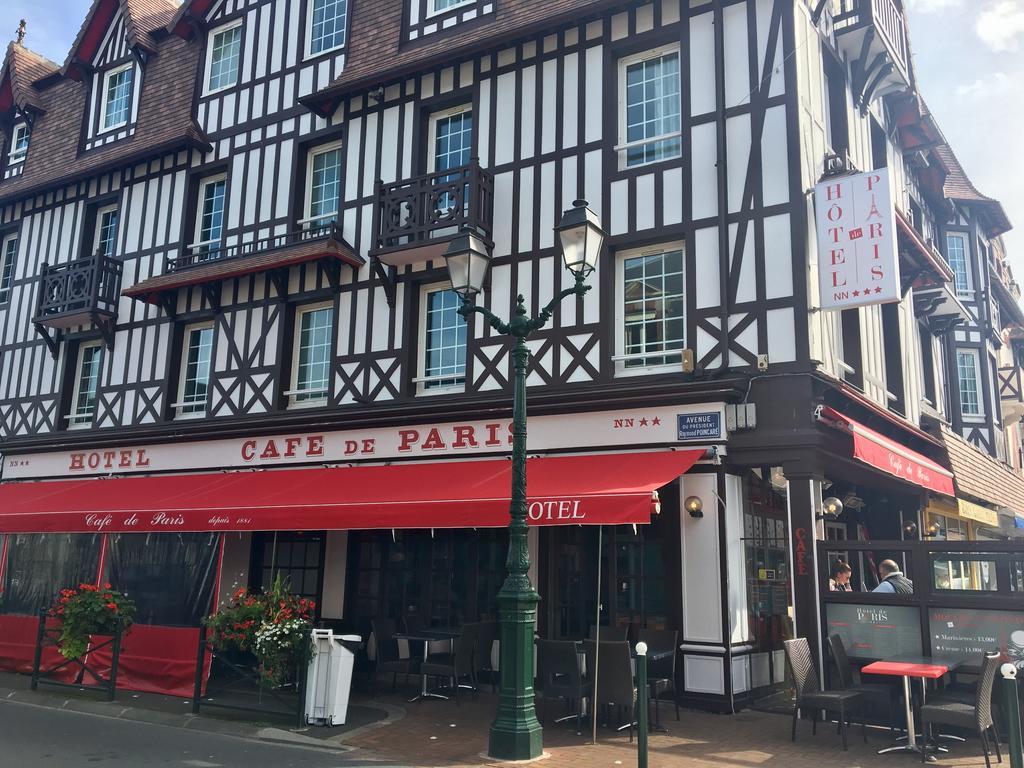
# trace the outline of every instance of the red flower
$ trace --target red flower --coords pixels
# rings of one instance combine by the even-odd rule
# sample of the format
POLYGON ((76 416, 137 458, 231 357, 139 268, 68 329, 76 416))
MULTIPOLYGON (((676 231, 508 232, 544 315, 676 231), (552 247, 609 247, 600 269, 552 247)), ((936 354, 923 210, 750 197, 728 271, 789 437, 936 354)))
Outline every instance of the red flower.
POLYGON ((109 583, 105 583, 104 585, 104 589, 106 590, 110 590, 112 587, 113 586, 109 583))
POLYGON ((117 612, 118 608, 116 604, 112 602, 110 602, 106 604, 106 606, 111 612, 117 612))

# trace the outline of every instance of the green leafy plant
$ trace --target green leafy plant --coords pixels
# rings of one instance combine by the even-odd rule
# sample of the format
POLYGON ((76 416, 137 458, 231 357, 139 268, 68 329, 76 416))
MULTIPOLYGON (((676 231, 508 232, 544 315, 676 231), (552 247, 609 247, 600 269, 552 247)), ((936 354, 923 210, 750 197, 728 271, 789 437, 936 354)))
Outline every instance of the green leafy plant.
POLYGON ((315 603, 292 593, 287 582, 278 575, 269 589, 260 594, 249 593, 244 587, 235 592, 228 603, 206 619, 206 626, 211 629, 210 642, 216 650, 250 652, 255 656, 260 677, 268 685, 277 686, 289 683, 298 665, 309 660, 312 653, 310 634, 315 603))
POLYGON ((102 588, 96 585, 83 583, 75 589, 62 589, 49 614, 60 621, 60 632, 58 640, 58 650, 66 659, 80 659, 87 651, 91 635, 110 635, 116 632, 120 619, 123 631, 128 631, 133 621, 136 609, 135 603, 121 593, 111 588, 111 584, 105 584, 102 588))

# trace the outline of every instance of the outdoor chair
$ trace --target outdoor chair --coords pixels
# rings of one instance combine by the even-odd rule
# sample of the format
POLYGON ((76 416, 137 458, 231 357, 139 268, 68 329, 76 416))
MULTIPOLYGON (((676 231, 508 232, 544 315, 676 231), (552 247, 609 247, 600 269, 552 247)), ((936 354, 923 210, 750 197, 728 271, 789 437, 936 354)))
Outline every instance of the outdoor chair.
POLYGON ((572 641, 538 640, 536 645, 538 669, 538 679, 543 695, 543 715, 547 714, 547 706, 549 699, 564 699, 573 709, 573 713, 562 718, 557 718, 554 722, 562 722, 575 717, 577 736, 581 733, 581 722, 583 711, 583 700, 591 698, 592 690, 592 683, 584 680, 581 671, 577 644, 572 641))
POLYGON ((859 706, 861 710, 863 740, 867 742, 866 726, 863 705, 863 693, 856 691, 823 691, 820 687, 818 676, 814 667, 814 662, 806 637, 784 641, 784 650, 796 691, 796 701, 794 706, 791 738, 795 742, 798 716, 801 710, 810 710, 812 717, 812 734, 816 734, 816 730, 820 711, 833 712, 839 714, 839 728, 842 738, 843 749, 848 750, 848 740, 847 735, 850 716, 853 709, 859 706))
POLYGON ((839 688, 845 691, 853 691, 861 693, 864 699, 863 704, 865 708, 870 701, 886 708, 888 715, 887 723, 891 730, 895 730, 896 704, 900 697, 900 689, 896 686, 883 683, 873 683, 857 682, 854 677, 853 669, 848 657, 843 639, 839 634, 833 634, 828 639, 830 651, 837 670, 839 688))
POLYGON ((452 654, 441 656, 431 656, 420 667, 421 675, 428 677, 447 678, 452 681, 453 695, 458 706, 459 703, 460 679, 469 678, 471 682, 470 687, 474 692, 474 698, 478 691, 475 659, 480 625, 475 623, 463 624, 460 635, 453 641, 454 649, 452 654))
MULTIPOLYGON (((991 768, 989 734, 993 737, 998 763, 1002 761, 998 734, 995 729, 992 713, 992 693, 995 676, 1001 662, 1001 656, 999 652, 986 653, 978 681, 973 702, 969 703, 940 696, 921 706, 919 711, 926 744, 932 735, 933 725, 945 725, 977 732, 981 740, 986 767, 991 768)), ((922 748, 922 762, 926 761, 928 750, 922 748)))
POLYGON ((603 704, 618 707, 620 712, 625 709, 628 716, 627 725, 618 727, 618 731, 628 727, 630 741, 632 741, 635 722, 637 691, 634 683, 632 663, 629 644, 625 641, 599 641, 600 658, 595 665, 595 653, 598 649, 598 643, 592 640, 585 640, 584 645, 587 671, 589 680, 593 688, 593 716, 596 717, 597 707, 603 704), (597 667, 596 679, 594 672, 597 667))
POLYGON ((417 672, 419 660, 411 658, 401 658, 398 649, 398 644, 394 637, 396 626, 394 620, 387 618, 374 618, 372 622, 372 628, 375 640, 376 650, 376 662, 374 670, 372 685, 372 696, 376 696, 378 678, 379 674, 389 672, 393 673, 392 686, 392 693, 395 692, 397 676, 400 672, 405 675, 405 685, 408 685, 409 675, 417 672))
MULTIPOLYGON (((626 641, 628 638, 628 625, 622 625, 610 626, 600 625, 600 642, 611 641, 626 641)), ((588 639, 592 641, 596 639, 596 625, 590 625, 588 639)))
POLYGON ((666 651, 672 651, 672 656, 664 659, 648 663, 648 679, 651 699, 655 708, 656 722, 661 722, 658 718, 658 711, 661 694, 672 692, 675 709, 676 721, 680 719, 679 705, 675 695, 676 652, 678 645, 678 632, 674 630, 639 629, 637 633, 637 641, 646 643, 648 647, 648 654, 666 651))
POLYGON ((492 621, 479 623, 479 629, 477 653, 475 659, 477 672, 487 672, 490 678, 493 692, 497 691, 497 676, 492 663, 492 655, 494 643, 497 638, 497 623, 492 621))

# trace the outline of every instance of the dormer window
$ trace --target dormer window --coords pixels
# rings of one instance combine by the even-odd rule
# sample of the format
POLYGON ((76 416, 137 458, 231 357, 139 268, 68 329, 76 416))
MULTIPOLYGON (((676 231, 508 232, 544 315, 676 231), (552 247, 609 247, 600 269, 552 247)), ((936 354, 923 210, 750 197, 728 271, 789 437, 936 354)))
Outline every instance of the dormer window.
POLYGON ((474 3, 477 0, 428 0, 430 7, 427 15, 434 15, 448 11, 456 8, 474 3))
POLYGON ((101 117, 100 121, 101 131, 106 131, 115 129, 125 125, 129 122, 133 81, 133 65, 131 62, 104 73, 102 92, 103 96, 101 117))
POLYGON ((239 77, 242 41, 242 21, 238 20, 219 28, 211 33, 208 46, 206 70, 206 93, 210 94, 236 86, 239 77))
POLYGON ((311 57, 344 47, 346 36, 347 12, 347 0, 309 0, 310 20, 308 53, 311 57))
POLYGON ((474 21, 483 21, 494 18, 496 0, 408 0, 407 40, 412 41, 457 28, 461 24, 474 21))
POLYGON ((26 122, 20 122, 15 124, 12 132, 11 145, 8 157, 8 163, 12 165, 24 161, 28 151, 30 131, 26 122))

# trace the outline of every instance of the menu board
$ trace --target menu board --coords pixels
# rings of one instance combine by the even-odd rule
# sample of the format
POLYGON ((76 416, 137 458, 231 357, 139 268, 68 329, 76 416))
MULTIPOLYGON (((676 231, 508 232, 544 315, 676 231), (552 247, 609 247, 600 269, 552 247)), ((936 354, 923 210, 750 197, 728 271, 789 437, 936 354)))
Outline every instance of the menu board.
POLYGON ((922 640, 919 610, 915 607, 842 603, 829 603, 826 607, 826 617, 829 635, 837 634, 843 639, 849 657, 877 660, 897 656, 922 656, 922 640))
POLYGON ((941 655, 964 659, 973 659, 985 652, 998 649, 1007 655, 1019 669, 1024 670, 1024 612, 985 610, 932 608, 929 614, 929 625, 933 655, 941 655))

